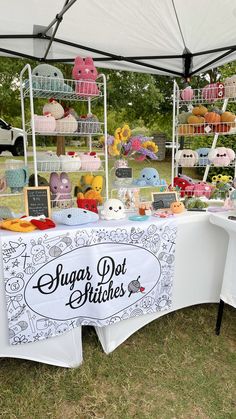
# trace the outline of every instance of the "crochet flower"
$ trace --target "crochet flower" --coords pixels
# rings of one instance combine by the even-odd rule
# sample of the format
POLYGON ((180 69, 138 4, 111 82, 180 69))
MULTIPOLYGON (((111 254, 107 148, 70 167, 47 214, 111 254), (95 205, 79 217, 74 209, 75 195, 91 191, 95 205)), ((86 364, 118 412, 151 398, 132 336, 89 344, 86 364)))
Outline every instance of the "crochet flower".
POLYGON ((152 141, 146 141, 142 143, 142 147, 145 148, 154 153, 157 153, 158 151, 158 146, 152 141))

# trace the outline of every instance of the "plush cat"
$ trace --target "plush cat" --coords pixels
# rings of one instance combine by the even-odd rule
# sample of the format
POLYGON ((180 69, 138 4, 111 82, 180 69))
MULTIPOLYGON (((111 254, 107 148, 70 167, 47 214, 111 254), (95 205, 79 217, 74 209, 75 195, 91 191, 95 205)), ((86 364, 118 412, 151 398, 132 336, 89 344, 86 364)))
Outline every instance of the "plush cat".
POLYGON ((63 172, 59 175, 58 173, 54 172, 52 172, 50 176, 49 185, 50 186, 51 198, 53 202, 53 206, 67 207, 72 205, 72 198, 71 194, 72 186, 68 176, 67 173, 63 172))
POLYGON ((99 95, 99 89, 96 83, 96 79, 98 75, 97 70, 91 57, 83 58, 79 56, 75 58, 74 65, 72 72, 73 77, 76 81, 76 93, 81 96, 95 96, 99 95))

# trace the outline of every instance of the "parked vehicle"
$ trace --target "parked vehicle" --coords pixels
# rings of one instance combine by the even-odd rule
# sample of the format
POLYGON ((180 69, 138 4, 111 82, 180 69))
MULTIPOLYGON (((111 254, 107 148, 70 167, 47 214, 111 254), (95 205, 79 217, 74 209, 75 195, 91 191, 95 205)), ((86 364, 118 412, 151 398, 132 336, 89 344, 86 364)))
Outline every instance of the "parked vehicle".
POLYGON ((9 151, 11 152, 13 156, 20 156, 24 155, 24 136, 25 134, 23 130, 18 128, 13 127, 2 119, 0 119, 0 154, 4 151, 9 151))

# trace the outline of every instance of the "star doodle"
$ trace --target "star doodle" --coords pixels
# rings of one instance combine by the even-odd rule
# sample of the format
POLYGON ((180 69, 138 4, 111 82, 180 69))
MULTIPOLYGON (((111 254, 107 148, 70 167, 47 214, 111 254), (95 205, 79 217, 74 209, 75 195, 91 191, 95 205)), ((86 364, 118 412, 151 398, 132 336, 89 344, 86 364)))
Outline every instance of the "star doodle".
POLYGON ((17 259, 16 260, 12 262, 12 267, 18 267, 20 263, 17 259))
POLYGON ((8 266, 6 266, 5 269, 5 271, 9 271, 10 267, 8 266))
POLYGON ((14 272, 13 270, 11 273, 12 276, 15 276, 16 274, 15 270, 14 272))
POLYGON ((167 245, 165 244, 163 244, 162 247, 163 250, 166 250, 167 249, 167 245))

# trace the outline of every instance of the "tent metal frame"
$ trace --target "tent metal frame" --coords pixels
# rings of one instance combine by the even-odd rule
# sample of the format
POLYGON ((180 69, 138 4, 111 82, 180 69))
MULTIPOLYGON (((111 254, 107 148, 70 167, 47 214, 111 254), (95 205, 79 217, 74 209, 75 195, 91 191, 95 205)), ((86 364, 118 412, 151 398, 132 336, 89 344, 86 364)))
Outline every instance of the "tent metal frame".
MULTIPOLYGON (((13 50, 5 49, 0 47, 0 52, 8 55, 35 60, 42 62, 46 62, 50 63, 57 62, 65 62, 67 63, 75 61, 71 58, 48 58, 49 51, 54 42, 89 52, 101 55, 101 57, 96 57, 92 59, 96 62, 122 61, 131 63, 138 66, 160 71, 172 75, 182 77, 186 79, 202 71, 211 65, 215 64, 225 57, 236 51, 236 45, 226 46, 214 49, 200 51, 195 53, 191 53, 186 45, 182 55, 176 55, 136 56, 122 56, 83 45, 58 38, 55 36, 60 24, 62 23, 64 14, 75 4, 77 0, 66 0, 62 9, 48 25, 43 32, 39 32, 35 34, 0 34, 0 39, 29 39, 48 40, 49 42, 43 57, 34 56, 13 50), (161 61, 168 59, 183 59, 183 72, 174 71, 159 65, 153 65, 150 63, 143 62, 143 60, 157 60, 161 61), (191 70, 193 58, 198 56, 219 53, 221 54, 193 71, 191 70), (49 36, 47 33, 54 27, 52 34, 49 36)), ((185 46, 185 43, 179 22, 177 12, 175 7, 174 0, 172 0, 173 7, 175 12, 176 18, 183 41, 185 46)))

